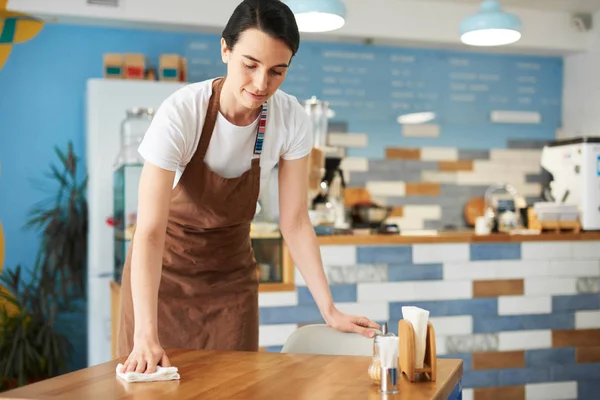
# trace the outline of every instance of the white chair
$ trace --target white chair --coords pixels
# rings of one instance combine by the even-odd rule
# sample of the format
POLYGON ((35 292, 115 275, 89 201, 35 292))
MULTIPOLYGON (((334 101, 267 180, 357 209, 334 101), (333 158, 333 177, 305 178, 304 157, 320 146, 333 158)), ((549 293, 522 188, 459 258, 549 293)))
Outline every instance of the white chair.
POLYGON ((316 324, 301 327, 292 333, 288 338, 281 351, 283 353, 315 354, 328 355, 348 355, 371 356, 373 353, 373 345, 374 339, 370 339, 356 333, 344 333, 336 330, 324 324, 316 324))

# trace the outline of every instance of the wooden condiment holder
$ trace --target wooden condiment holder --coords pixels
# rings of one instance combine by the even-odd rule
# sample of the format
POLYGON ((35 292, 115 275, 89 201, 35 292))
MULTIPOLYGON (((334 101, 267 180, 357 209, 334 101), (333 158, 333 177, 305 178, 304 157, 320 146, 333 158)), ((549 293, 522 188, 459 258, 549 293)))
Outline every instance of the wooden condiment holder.
POLYGON ((433 325, 428 321, 425 352, 423 368, 415 368, 415 335, 413 325, 405 320, 400 320, 398 328, 399 336, 399 360, 400 374, 404 373, 411 382, 417 381, 417 374, 423 374, 429 380, 433 382, 436 381, 437 371, 437 362, 435 332, 433 325))

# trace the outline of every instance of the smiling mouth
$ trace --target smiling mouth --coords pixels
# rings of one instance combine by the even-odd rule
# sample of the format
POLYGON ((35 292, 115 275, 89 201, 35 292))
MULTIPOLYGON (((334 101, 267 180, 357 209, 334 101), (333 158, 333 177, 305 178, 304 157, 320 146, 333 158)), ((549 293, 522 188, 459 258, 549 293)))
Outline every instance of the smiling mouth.
POLYGON ((261 95, 257 94, 247 91, 246 91, 249 95, 251 97, 254 99, 259 100, 260 100, 267 96, 265 95, 261 95))

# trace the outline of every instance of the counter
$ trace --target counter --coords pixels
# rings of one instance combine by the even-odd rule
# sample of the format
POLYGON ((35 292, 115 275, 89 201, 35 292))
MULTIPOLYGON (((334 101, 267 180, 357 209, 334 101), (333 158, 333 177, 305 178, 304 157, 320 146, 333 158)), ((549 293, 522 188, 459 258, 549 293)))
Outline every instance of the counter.
MULTIPOLYGON (((0 398, 11 399, 31 399, 48 400, 61 399, 112 400, 142 398, 146 400, 189 399, 320 399, 383 399, 377 391, 378 386, 369 379, 367 372, 372 357, 358 356, 341 356, 298 354, 274 354, 250 352, 229 352, 174 350, 166 350, 171 363, 178 368, 181 379, 177 381, 142 383, 127 383, 116 377, 115 370, 118 363, 125 360, 116 360, 81 370, 0 394, 0 398)), ((400 380, 399 393, 385 398, 401 400, 457 400, 461 398, 462 360, 438 360, 438 374, 436 382, 424 382, 410 383, 404 375, 400 380)))

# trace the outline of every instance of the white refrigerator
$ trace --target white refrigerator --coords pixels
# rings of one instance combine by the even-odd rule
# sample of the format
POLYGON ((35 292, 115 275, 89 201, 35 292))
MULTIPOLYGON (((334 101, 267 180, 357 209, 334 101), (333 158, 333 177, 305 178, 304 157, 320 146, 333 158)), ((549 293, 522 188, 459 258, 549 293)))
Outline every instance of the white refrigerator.
POLYGON ((121 124, 126 116, 126 110, 136 107, 151 107, 157 109, 167 97, 187 83, 176 83, 106 79, 92 79, 87 82, 86 105, 86 154, 88 178, 89 227, 88 246, 88 367, 111 360, 111 332, 110 283, 113 278, 114 258, 114 230, 106 221, 113 213, 113 166, 120 149, 120 134, 121 124))

